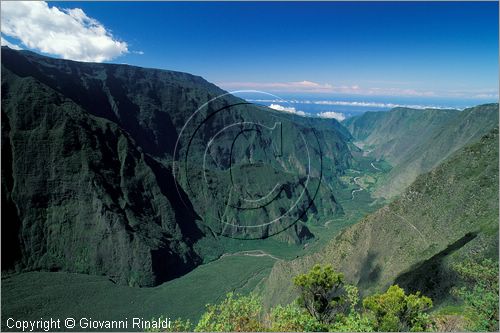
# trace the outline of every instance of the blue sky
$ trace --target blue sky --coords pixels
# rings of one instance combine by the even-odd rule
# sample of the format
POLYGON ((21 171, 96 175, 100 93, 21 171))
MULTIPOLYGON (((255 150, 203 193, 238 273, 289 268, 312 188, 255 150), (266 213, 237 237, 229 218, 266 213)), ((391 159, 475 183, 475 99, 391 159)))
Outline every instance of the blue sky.
MULTIPOLYGON (((78 54, 77 45, 67 52, 46 46, 58 44, 47 41, 37 43, 35 34, 25 37, 20 29, 7 26, 8 22, 15 22, 29 16, 13 9, 2 9, 2 43, 9 43, 51 54, 59 53, 60 57, 121 63, 189 72, 199 75, 229 90, 242 89, 254 89, 295 96, 346 96, 354 99, 375 100, 386 99, 437 100, 498 101, 498 2, 390 2, 368 3, 329 2, 257 3, 253 2, 209 3, 135 2, 55 2, 48 5, 69 9, 80 8, 88 20, 81 20, 82 24, 92 25, 95 18, 108 37, 123 43, 110 46, 102 58, 92 58, 99 49, 86 51, 85 57, 78 54)), ((81 12, 60 10, 76 19, 82 17, 81 12)), ((44 23, 36 23, 45 30, 54 28, 44 23)))

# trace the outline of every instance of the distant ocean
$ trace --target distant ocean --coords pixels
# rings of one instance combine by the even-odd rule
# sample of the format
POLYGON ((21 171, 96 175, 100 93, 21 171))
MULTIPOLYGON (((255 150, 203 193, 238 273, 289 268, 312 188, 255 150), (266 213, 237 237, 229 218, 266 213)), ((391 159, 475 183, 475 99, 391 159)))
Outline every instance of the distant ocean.
POLYGON ((387 111, 398 106, 420 109, 428 108, 449 109, 451 108, 460 110, 482 104, 491 103, 497 103, 499 100, 481 99, 457 99, 426 97, 405 97, 383 96, 320 96, 276 95, 272 95, 264 93, 253 93, 246 92, 234 94, 253 103, 269 106, 278 110, 287 111, 293 113, 312 115, 330 115, 341 114, 341 118, 346 118, 364 113, 368 111, 387 111))

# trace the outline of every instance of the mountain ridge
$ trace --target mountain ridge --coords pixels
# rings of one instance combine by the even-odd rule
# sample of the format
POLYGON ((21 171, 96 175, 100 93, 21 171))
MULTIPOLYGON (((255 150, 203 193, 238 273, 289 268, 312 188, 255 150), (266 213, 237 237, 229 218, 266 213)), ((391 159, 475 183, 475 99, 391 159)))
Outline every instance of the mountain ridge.
POLYGON ((395 108, 388 112, 369 113, 356 117, 350 118, 343 122, 357 140, 368 152, 368 156, 388 161, 393 167, 378 186, 374 193, 377 197, 394 198, 419 175, 432 169, 458 149, 479 139, 498 123, 498 103, 491 103, 477 106, 460 111, 456 110, 395 108))
POLYGON ((411 291, 420 290, 434 297, 438 304, 447 294, 443 292, 453 282, 449 267, 451 262, 467 258, 487 257, 498 258, 498 128, 496 127, 477 142, 460 149, 444 162, 429 172, 421 175, 397 199, 344 230, 318 253, 288 262, 277 262, 264 286, 260 290, 267 305, 290 302, 297 294, 291 282, 292 277, 307 270, 316 263, 331 264, 345 275, 347 280, 358 285, 364 294, 382 291, 395 281, 411 291), (419 269, 434 260, 439 270, 427 272, 437 276, 427 275, 419 269), (419 289, 412 275, 418 276, 420 283, 432 281, 431 286, 419 289))
MULTIPOLYGON (((200 163, 205 143, 225 124, 244 121, 273 125, 278 120, 290 137, 294 132, 317 138, 320 149, 312 147, 311 182, 297 187, 305 191, 301 205, 285 225, 271 225, 246 232, 243 237, 274 237, 282 242, 299 244, 313 237, 306 223, 316 223, 328 216, 343 214, 332 190, 323 182, 334 183, 351 162, 352 157, 348 148, 351 136, 337 120, 308 119, 275 111, 265 107, 246 103, 199 77, 184 73, 111 64, 82 63, 44 57, 31 52, 21 52, 2 47, 2 195, 4 207, 2 218, 12 217, 2 239, 4 253, 14 253, 4 261, 2 269, 67 271, 108 276, 118 283, 134 286, 153 286, 184 274, 200 264, 218 258, 225 250, 225 236, 232 236, 235 231, 224 227, 214 216, 228 209, 222 199, 207 206, 203 191, 189 192, 185 181, 195 182, 191 188, 197 189, 203 184, 200 163), (175 177, 174 151, 182 128, 196 109, 201 119, 210 118, 212 122, 197 132, 191 146, 194 153, 191 173, 181 177, 175 177), (305 209, 315 211, 310 219, 299 214, 305 209), (217 112, 233 106, 239 105, 234 112, 217 112), (316 198, 312 207, 307 206, 311 198, 316 198)), ((257 195, 263 172, 258 166, 260 162, 279 172, 277 177, 287 183, 300 176, 304 159, 302 141, 284 139, 283 148, 289 155, 275 158, 268 150, 273 148, 271 139, 261 135, 255 124, 234 151, 233 158, 253 166, 252 177, 240 178, 240 189, 253 186, 257 195)), ((231 162, 226 157, 232 133, 228 133, 215 148, 207 171, 219 182, 210 188, 221 199, 228 185, 226 181, 231 162)), ((276 202, 257 213, 249 221, 277 218, 282 213, 279 204, 287 204, 296 194, 285 187, 276 202)), ((183 154, 187 152, 185 144, 178 153, 183 154)), ((238 218, 235 212, 224 216, 238 218)))

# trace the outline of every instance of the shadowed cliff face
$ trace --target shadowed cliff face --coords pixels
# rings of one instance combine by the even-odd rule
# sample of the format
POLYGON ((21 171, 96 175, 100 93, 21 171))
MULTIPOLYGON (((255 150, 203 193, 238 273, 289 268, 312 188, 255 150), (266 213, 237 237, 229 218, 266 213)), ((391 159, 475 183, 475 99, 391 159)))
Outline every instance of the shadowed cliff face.
POLYGON ((14 246, 17 239, 20 250, 19 266, 28 269, 66 270, 94 274, 106 274, 114 280, 133 285, 153 285, 184 273, 200 262, 200 258, 192 249, 192 243, 203 235, 196 226, 195 213, 182 207, 169 197, 167 186, 173 187, 173 177, 169 171, 160 172, 161 165, 142 153, 124 131, 108 121, 87 115, 79 106, 31 78, 13 78, 5 70, 3 83, 2 124, 3 132, 2 151, 6 157, 2 162, 2 171, 11 176, 11 182, 6 176, 4 187, 9 210, 2 210, 2 220, 9 224, 9 236, 14 246))
MULTIPOLYGON (((177 139, 188 119, 202 104, 226 92, 198 77, 183 73, 118 65, 83 63, 53 59, 2 47, 2 246, 5 256, 2 269, 35 270, 58 270, 106 275, 116 282, 137 286, 152 286, 184 274, 204 261, 213 250, 204 248, 205 240, 218 238, 217 234, 246 238, 275 237, 283 241, 299 243, 313 236, 304 223, 309 220, 299 209, 285 226, 277 224, 241 232, 238 227, 226 228, 213 216, 228 211, 224 193, 230 185, 256 198, 267 190, 264 186, 271 176, 283 184, 274 202, 245 216, 234 213, 224 213, 242 225, 272 219, 283 214, 283 209, 304 187, 302 209, 314 211, 312 222, 343 213, 330 188, 322 183, 335 184, 339 175, 350 165, 351 156, 346 144, 352 138, 337 121, 304 118, 280 114, 263 107, 245 104, 235 112, 222 112, 211 118, 209 125, 200 129, 190 147, 193 169, 176 177, 172 165, 177 139), (222 140, 213 150, 213 163, 207 166, 207 172, 219 181, 211 185, 212 196, 208 197, 201 189, 202 179, 198 179, 206 143, 226 124, 242 120, 273 125, 278 118, 285 130, 282 139, 287 156, 274 157, 272 142, 252 132, 236 145, 229 160, 224 160, 231 142, 222 140), (307 186, 301 183, 305 156, 303 144, 293 134, 295 130, 316 137, 317 143, 310 152, 317 157, 310 164, 310 181, 307 186), (236 185, 227 181, 232 167, 238 177, 236 185)), ((243 102, 230 94, 209 104, 202 112, 205 117, 226 106, 243 102)), ((180 155, 185 152, 185 142, 180 139, 180 155)))

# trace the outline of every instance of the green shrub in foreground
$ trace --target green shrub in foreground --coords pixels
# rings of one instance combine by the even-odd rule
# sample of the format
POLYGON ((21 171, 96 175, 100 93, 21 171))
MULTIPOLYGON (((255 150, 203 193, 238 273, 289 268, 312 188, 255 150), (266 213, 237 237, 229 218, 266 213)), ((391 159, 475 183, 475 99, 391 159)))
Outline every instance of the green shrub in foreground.
POLYGON ((297 303, 293 303, 285 306, 279 305, 272 309, 268 320, 269 330, 276 332, 314 332, 327 331, 328 327, 321 323, 315 318, 310 315, 305 309, 299 307, 297 303))
POLYGON ((368 297, 363 300, 363 306, 371 317, 373 326, 376 331, 386 331, 390 332, 401 331, 428 331, 433 328, 432 321, 428 312, 432 307, 432 300, 425 296, 421 296, 419 292, 415 294, 406 295, 403 289, 396 285, 392 285, 385 293, 373 295, 368 297))
POLYGON ((327 324, 335 320, 337 316, 344 313, 349 306, 346 294, 344 278, 343 274, 335 272, 330 264, 323 267, 319 265, 315 265, 308 273, 297 275, 294 279, 294 284, 300 289, 299 304, 308 311, 310 315, 317 319, 320 323, 327 324))
POLYGON ((234 293, 229 293, 225 299, 220 303, 216 305, 207 305, 207 311, 201 317, 194 330, 199 332, 216 331, 223 331, 227 332, 232 331, 241 332, 264 331, 263 320, 263 312, 260 298, 253 294, 246 296, 235 295, 234 293))
MULTIPOLYGON (((292 332, 315 331, 357 332, 384 331, 425 331, 434 328, 428 312, 432 306, 432 300, 418 293, 406 295, 403 289, 397 286, 392 286, 384 293, 378 294, 365 298, 361 304, 357 287, 345 283, 342 274, 336 273, 331 266, 323 266, 315 265, 312 270, 305 274, 298 275, 294 280, 301 293, 297 301, 285 306, 276 306, 266 313, 259 297, 254 294, 245 296, 229 293, 224 300, 217 304, 208 304, 206 310, 195 327, 193 331, 233 331, 237 332, 260 331, 292 332)), ((190 331, 192 327, 189 321, 176 320, 168 331, 190 331)))
MULTIPOLYGON (((180 318, 174 319, 176 320, 171 321, 170 328, 169 328, 164 331, 173 332, 188 332, 193 330, 193 326, 190 320, 183 320, 180 318)), ((157 332, 160 330, 156 328, 149 328, 151 329, 146 329, 146 332, 157 332)), ((158 321, 163 321, 166 317, 161 316, 158 321)))
POLYGON ((465 282, 465 286, 453 289, 452 294, 463 300, 466 308, 465 316, 468 320, 467 329, 473 331, 499 331, 499 302, 498 263, 488 259, 480 263, 469 261, 454 265, 454 269, 465 282))

